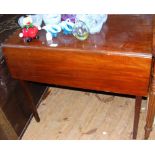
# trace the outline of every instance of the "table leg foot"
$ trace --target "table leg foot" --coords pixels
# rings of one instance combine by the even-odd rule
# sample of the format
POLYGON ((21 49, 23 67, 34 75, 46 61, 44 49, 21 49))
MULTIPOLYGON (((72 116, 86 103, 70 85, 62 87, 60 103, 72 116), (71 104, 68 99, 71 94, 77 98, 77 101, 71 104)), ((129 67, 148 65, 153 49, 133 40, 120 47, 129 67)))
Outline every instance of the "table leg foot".
POLYGON ((134 119, 133 132, 133 139, 136 139, 137 138, 138 126, 139 122, 140 112, 142 100, 142 96, 136 96, 135 105, 135 110, 134 119))
POLYGON ((32 97, 31 93, 30 93, 26 83, 24 82, 26 81, 20 80, 19 81, 19 82, 21 86, 22 90, 23 88, 24 93, 26 96, 28 100, 27 104, 28 102, 29 106, 30 107, 34 117, 37 122, 40 122, 40 119, 38 114, 37 109, 33 101, 33 97, 32 97))
POLYGON ((145 134, 144 138, 146 141, 149 137, 150 133, 152 130, 152 128, 147 128, 145 125, 145 134))

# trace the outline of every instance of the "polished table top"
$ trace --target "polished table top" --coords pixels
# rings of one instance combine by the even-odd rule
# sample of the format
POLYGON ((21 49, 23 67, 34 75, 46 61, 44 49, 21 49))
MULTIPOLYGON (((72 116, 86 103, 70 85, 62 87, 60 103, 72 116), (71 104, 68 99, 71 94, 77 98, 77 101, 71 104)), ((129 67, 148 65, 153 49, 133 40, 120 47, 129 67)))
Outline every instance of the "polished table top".
MULTIPOLYGON (((106 24, 104 24, 100 33, 96 34, 90 35, 88 39, 84 41, 80 41, 71 35, 62 35, 64 34, 60 33, 57 39, 54 38, 54 42, 59 44, 58 45, 57 50, 60 46, 60 48, 67 49, 67 50, 71 48, 83 50, 87 50, 91 49, 91 51, 95 50, 93 51, 112 52, 118 54, 118 53, 123 52, 123 54, 135 55, 135 53, 144 56, 151 57, 152 53, 152 15, 109 15, 106 24)), ((11 36, 4 44, 11 45, 15 45, 29 47, 29 46, 34 47, 49 47, 49 46, 40 42, 33 40, 33 42, 26 44, 20 39, 19 40, 18 34, 18 30, 15 35, 11 36)))

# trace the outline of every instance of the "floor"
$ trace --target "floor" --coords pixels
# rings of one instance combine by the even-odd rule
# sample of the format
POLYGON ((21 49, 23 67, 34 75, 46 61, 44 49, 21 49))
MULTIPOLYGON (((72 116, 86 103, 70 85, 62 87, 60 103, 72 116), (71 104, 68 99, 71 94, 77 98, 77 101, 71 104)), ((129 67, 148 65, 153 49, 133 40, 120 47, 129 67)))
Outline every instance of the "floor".
MULTIPOLYGON (((33 118, 30 124, 22 138, 24 140, 78 140, 127 140, 132 139, 132 132, 134 109, 134 105, 135 101, 134 98, 130 97, 111 94, 97 93, 87 92, 76 90, 70 90, 68 89, 51 87, 49 90, 50 92, 46 99, 42 101, 38 109, 39 114, 41 119, 41 123, 37 123, 33 118)), ((147 105, 147 100, 143 99, 140 119, 137 139, 143 139, 147 105)), ((154 128, 150 135, 150 139, 155 139, 155 130, 154 128)))

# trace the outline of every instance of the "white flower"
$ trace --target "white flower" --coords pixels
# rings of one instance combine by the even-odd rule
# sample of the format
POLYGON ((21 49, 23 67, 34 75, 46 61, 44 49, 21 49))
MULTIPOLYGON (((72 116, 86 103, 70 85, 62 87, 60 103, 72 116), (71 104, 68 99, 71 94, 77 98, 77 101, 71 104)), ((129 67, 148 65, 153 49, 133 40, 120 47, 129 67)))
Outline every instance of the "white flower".
POLYGON ((26 16, 23 20, 23 25, 30 25, 31 22, 32 24, 32 19, 29 15, 27 18, 26 16))

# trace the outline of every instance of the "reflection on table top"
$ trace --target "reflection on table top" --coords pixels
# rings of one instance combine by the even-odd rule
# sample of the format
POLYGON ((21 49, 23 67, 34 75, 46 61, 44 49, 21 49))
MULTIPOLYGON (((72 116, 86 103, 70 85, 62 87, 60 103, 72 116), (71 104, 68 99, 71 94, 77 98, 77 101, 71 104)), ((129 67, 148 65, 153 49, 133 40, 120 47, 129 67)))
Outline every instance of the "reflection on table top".
POLYGON ((45 38, 41 32, 40 34, 42 39, 38 41, 39 40, 33 40, 32 42, 28 43, 24 43, 22 39, 18 37, 20 30, 17 31, 12 35, 6 41, 3 45, 8 44, 6 45, 14 46, 18 45, 18 47, 22 46, 29 47, 29 46, 33 47, 55 48, 59 49, 59 48, 64 50, 67 49, 67 50, 72 49, 83 50, 87 50, 91 49, 91 51, 106 52, 115 52, 118 54, 123 52, 124 53, 133 55, 137 54, 140 56, 151 57, 152 55, 152 32, 153 34, 152 27, 153 15, 108 15, 108 19, 106 23, 104 24, 100 33, 92 35, 89 35, 88 39, 84 41, 77 40, 73 35, 65 35, 61 32, 62 33, 59 33, 58 37, 53 39, 53 42, 58 44, 58 46, 56 47, 50 47, 48 46, 45 38))

